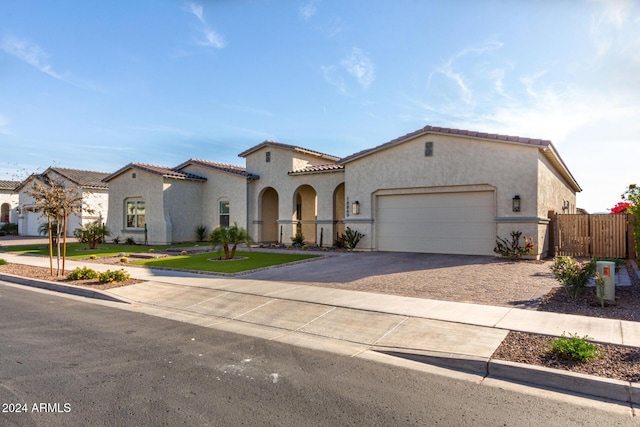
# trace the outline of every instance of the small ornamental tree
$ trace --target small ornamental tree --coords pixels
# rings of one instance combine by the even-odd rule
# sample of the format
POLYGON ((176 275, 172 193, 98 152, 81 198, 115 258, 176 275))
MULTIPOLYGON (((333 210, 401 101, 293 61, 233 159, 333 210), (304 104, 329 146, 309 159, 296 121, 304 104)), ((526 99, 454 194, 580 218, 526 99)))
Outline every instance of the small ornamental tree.
POLYGON ((57 246, 57 275, 64 275, 66 252, 66 241, 68 218, 83 211, 81 189, 77 186, 70 184, 66 186, 61 182, 57 181, 46 174, 35 175, 32 185, 26 191, 28 195, 34 199, 36 207, 36 211, 41 213, 47 220, 47 227, 49 238, 49 251, 51 275, 53 275, 53 245, 57 246))

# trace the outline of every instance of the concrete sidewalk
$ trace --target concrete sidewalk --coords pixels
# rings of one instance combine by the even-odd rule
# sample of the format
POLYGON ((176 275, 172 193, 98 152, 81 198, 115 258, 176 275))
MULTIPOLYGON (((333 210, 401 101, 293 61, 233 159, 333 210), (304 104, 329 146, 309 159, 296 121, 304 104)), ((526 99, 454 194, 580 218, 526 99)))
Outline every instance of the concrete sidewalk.
MULTIPOLYGON (((98 292, 106 297, 130 303, 122 308, 210 327, 353 356, 368 350, 403 356, 455 369, 606 398, 640 405, 640 384, 599 378, 591 376, 490 359, 510 330, 560 336, 563 332, 589 336, 598 342, 640 347, 640 323, 512 308, 413 298, 249 279, 215 277, 192 273, 131 267, 124 267, 133 277, 145 281, 139 284, 98 292)), ((1 254, 10 263, 48 266, 48 258, 1 254)), ((67 260, 67 270, 90 263, 67 260)), ((95 270, 104 271, 114 265, 90 264, 95 270)), ((72 293, 81 288, 56 284, 58 289, 62 286, 72 293)), ((7 275, 0 275, 1 280, 17 281, 7 275)))

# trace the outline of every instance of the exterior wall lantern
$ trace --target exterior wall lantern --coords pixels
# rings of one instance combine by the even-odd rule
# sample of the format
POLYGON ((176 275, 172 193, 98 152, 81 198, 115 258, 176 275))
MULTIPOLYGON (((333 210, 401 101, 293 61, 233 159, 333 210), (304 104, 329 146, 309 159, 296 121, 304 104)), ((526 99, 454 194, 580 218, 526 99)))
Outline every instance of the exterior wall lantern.
POLYGON ((21 210, 20 207, 18 207, 16 208, 16 212, 19 216, 21 214, 21 210))
POLYGON ((515 212, 520 212, 521 206, 521 200, 519 195, 515 195, 512 200, 512 211, 515 212))
POLYGON ((352 205, 352 214, 356 215, 360 214, 360 206, 359 201, 354 201, 352 205))

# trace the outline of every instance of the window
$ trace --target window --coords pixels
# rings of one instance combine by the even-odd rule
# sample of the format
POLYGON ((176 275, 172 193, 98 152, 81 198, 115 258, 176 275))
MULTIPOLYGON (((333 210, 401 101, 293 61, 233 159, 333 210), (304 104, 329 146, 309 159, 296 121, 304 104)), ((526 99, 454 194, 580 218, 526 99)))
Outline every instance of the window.
POLYGON ((269 163, 271 159, 271 152, 269 151, 267 151, 265 157, 266 162, 269 163))
POLYGON ((425 156, 429 157, 432 156, 433 156, 433 142, 430 141, 425 143, 425 156))
POLYGON ((145 202, 142 200, 127 200, 126 203, 126 228, 145 228, 145 202))
POLYGON ((230 202, 228 201, 220 201, 219 204, 219 210, 220 214, 219 217, 220 222, 220 226, 228 227, 230 224, 230 202))

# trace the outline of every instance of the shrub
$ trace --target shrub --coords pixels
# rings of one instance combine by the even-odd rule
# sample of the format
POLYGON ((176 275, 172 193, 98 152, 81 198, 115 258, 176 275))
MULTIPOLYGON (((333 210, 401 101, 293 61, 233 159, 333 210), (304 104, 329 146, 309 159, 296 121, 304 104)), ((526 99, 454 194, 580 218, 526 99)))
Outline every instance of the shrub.
POLYGON ((207 227, 204 225, 200 225, 195 228, 196 238, 197 236, 197 241, 202 242, 206 240, 207 236, 207 227))
POLYGON ((180 255, 184 256, 188 255, 188 252, 186 250, 182 250, 180 253, 180 255))
POLYGON ((0 265, 6 265, 7 263, 7 261, 3 259, 0 259, 0 265))
POLYGON ((304 250, 308 250, 309 248, 309 246, 305 244, 305 245, 302 246, 303 251, 304 250))
POLYGON ((339 236, 338 237, 334 245, 339 248, 344 248, 350 251, 353 251, 359 242, 365 235, 356 230, 352 230, 350 227, 346 227, 345 233, 339 236))
POLYGON ((551 269, 555 278, 559 281, 562 288, 564 289, 568 296, 574 299, 584 290, 589 280, 594 274, 596 270, 596 263, 594 259, 581 263, 569 256, 565 256, 555 258, 551 269))
POLYGON ((567 337, 563 332, 562 336, 552 340, 552 347, 551 352, 559 357, 563 359, 584 362, 602 357, 603 353, 602 349, 595 344, 588 341, 591 337, 585 336, 581 338, 576 334, 570 335, 567 337))
POLYGON ((92 254, 89 258, 93 260, 97 259, 97 256, 94 254, 92 254))
POLYGON ((68 274, 67 278, 70 280, 88 280, 98 278, 99 274, 95 270, 88 268, 86 266, 82 268, 78 267, 68 274))
POLYGON ((155 251, 155 249, 153 248, 151 248, 147 251, 150 253, 154 253, 155 251))
POLYGON ((0 232, 4 232, 5 234, 3 235, 17 235, 18 231, 18 224, 14 223, 6 223, 0 227, 0 232))
POLYGON ((117 236, 112 240, 113 244, 120 244, 120 240, 121 240, 120 236, 117 236))
POLYGON ((115 271, 108 270, 104 272, 99 275, 99 283, 109 283, 114 282, 125 281, 130 279, 130 275, 123 269, 115 271))
POLYGON ((120 257, 126 257, 129 255, 126 253, 122 252, 117 255, 120 257))
POLYGON ((304 243, 305 238, 303 234, 304 233, 298 232, 291 238, 293 246, 294 245, 303 245, 304 243))
POLYGON ((599 301, 602 307, 606 306, 605 305, 605 287, 606 283, 605 278, 598 273, 596 273, 595 281, 596 287, 596 296, 599 301))
POLYGON ((125 240, 125 244, 128 245, 136 245, 136 244, 135 240, 131 237, 127 237, 125 240))
POLYGON ((96 249, 97 245, 103 242, 105 237, 110 235, 109 230, 103 225, 97 221, 95 222, 85 224, 78 228, 73 231, 74 236, 78 239, 80 243, 87 243, 90 249, 96 249))
POLYGON ((511 235, 511 242, 504 238, 496 237, 496 247, 494 248, 494 252, 504 257, 514 261, 519 260, 522 256, 534 254, 534 250, 533 237, 523 237, 524 243, 524 247, 520 246, 520 237, 522 236, 522 232, 518 231, 513 231, 509 234, 511 235))
POLYGON ((120 260, 121 263, 128 263, 128 257, 121 257, 120 260))

